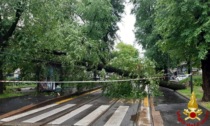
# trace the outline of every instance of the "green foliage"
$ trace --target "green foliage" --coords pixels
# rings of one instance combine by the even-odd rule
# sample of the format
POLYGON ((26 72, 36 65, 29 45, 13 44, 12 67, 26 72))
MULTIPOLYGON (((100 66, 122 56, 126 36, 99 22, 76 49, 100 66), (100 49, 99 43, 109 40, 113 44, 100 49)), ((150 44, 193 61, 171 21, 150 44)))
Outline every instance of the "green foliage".
POLYGON ((177 61, 171 59, 169 56, 168 52, 164 52, 161 50, 159 48, 157 44, 157 43, 161 38, 158 32, 155 31, 155 10, 156 0, 137 0, 139 1, 134 1, 135 8, 134 6, 133 12, 136 16, 136 20, 135 27, 136 25, 136 30, 135 32, 138 43, 142 45, 146 52, 145 51, 145 56, 151 60, 155 62, 156 70, 161 71, 159 70, 166 69, 171 66, 177 61))
MULTIPOLYGON (((130 75, 135 74, 137 74, 140 79, 144 77, 148 79, 138 82, 140 81, 128 82, 118 82, 110 84, 107 84, 105 88, 104 86, 104 91, 105 95, 112 97, 133 98, 143 98, 147 93, 145 90, 145 85, 149 85, 152 95, 156 95, 159 94, 158 91, 158 79, 154 79, 150 77, 158 76, 160 75, 156 74, 154 61, 153 62, 147 58, 139 58, 139 54, 137 50, 133 46, 122 43, 118 43, 116 47, 116 51, 113 51, 112 58, 110 62, 110 65, 131 72, 130 75)), ((117 78, 113 78, 115 79, 119 79, 119 77, 117 78)))
POLYGON ((10 0, 9 1, 3 0, 0 5, 2 9, 0 9, 1 20, 0 21, 0 32, 5 33, 15 20, 15 13, 20 5, 23 12, 16 27, 11 38, 5 41, 10 46, 7 46, 2 54, 4 57, 4 67, 6 72, 10 73, 19 67, 23 71, 27 73, 34 72, 37 66, 43 67, 47 64, 53 64, 67 66, 68 70, 78 69, 76 67, 78 62, 88 61, 89 65, 93 68, 102 62, 105 63, 109 58, 108 54, 113 45, 114 38, 117 27, 116 22, 120 20, 120 15, 123 11, 124 6, 122 0, 115 1, 111 0, 106 1, 92 0, 88 1, 84 0, 80 1, 72 0, 63 0, 39 1, 33 0, 29 1, 21 0, 14 1, 10 0), (53 55, 53 51, 61 52, 65 52, 65 55, 53 55))
POLYGON ((156 2, 156 0, 137 0, 139 1, 134 1, 135 8, 134 6, 133 12, 134 12, 136 16, 136 20, 137 20, 135 25, 137 29, 135 33, 136 35, 137 41, 142 44, 143 48, 147 49, 153 46, 154 46, 154 44, 157 40, 157 36, 153 30, 154 28, 154 6, 156 2))
POLYGON ((23 96, 24 94, 23 93, 19 93, 11 92, 6 91, 3 95, 0 95, 1 100, 3 98, 8 98, 12 97, 23 96))
POLYGON ((193 76, 193 85, 196 86, 202 86, 203 82, 202 80, 202 76, 193 76))
POLYGON ((157 77, 162 77, 162 73, 157 73, 156 70, 155 63, 150 60, 147 58, 143 58, 142 62, 143 66, 142 72, 144 77, 147 78, 146 83, 147 85, 148 83, 149 93, 153 96, 155 96, 160 94, 159 89, 159 82, 160 78, 157 77), (152 78, 155 77, 157 78, 152 78))
POLYGON ((102 38, 107 31, 110 26, 111 23, 116 21, 116 17, 113 15, 112 14, 112 6, 110 6, 110 1, 91 0, 88 1, 86 0, 82 0, 82 2, 79 2, 77 8, 77 14, 81 16, 80 17, 82 20, 85 26, 84 28, 84 32, 93 39, 99 40, 98 39, 98 38, 102 38))
POLYGON ((105 69, 102 69, 99 73, 102 80, 105 80, 106 78, 107 73, 106 73, 105 69))
POLYGON ((133 46, 126 44, 125 44, 121 42, 122 43, 118 43, 116 47, 116 51, 113 51, 112 54, 112 58, 109 63, 110 65, 123 70, 130 71, 132 76, 132 74, 138 74, 140 76, 141 73, 140 73, 142 69, 141 60, 139 57, 139 55, 138 50, 133 47, 133 46))
POLYGON ((178 2, 174 0, 165 2, 166 1, 161 0, 157 2, 155 19, 156 27, 157 32, 161 35, 162 39, 158 43, 162 50, 166 51, 170 50, 172 51, 171 55, 173 55, 178 58, 183 60, 184 59, 192 60, 196 63, 198 59, 203 59, 205 56, 209 48, 208 43, 209 40, 204 37, 208 34, 208 33, 204 27, 205 27, 210 24, 206 23, 208 22, 208 16, 203 13, 209 9, 204 8, 205 4, 205 2, 201 2, 197 0, 193 1, 184 1, 178 2), (202 37, 203 37, 205 38, 203 40, 202 37))
MULTIPOLYGON (((109 60, 109 53, 114 44, 115 34, 118 29, 117 23, 121 18, 121 14, 124 8, 124 0, 108 0, 104 1, 98 0, 49 0, 45 1, 29 0, 31 1, 23 0, 0 0, 0 58, 5 60, 0 61, 0 75, 5 75, 12 72, 17 68, 21 69, 22 79, 26 80, 39 79, 40 76, 45 76, 48 71, 45 67, 52 66, 56 68, 62 69, 60 74, 63 76, 61 80, 70 79, 68 80, 77 79, 82 80, 86 78, 81 74, 87 69, 94 69, 100 64, 105 65, 109 60), (85 64, 81 70, 76 67, 81 64, 85 64), (69 71, 77 71, 73 76, 69 71)), ((59 79, 59 74, 55 76, 59 79)), ((1 80, 4 76, 0 76, 1 80)), ((2 93, 1 89, 0 93, 2 93)))
MULTIPOLYGON (((193 82, 192 80, 193 86, 202 86, 203 82, 202 80, 202 76, 198 75, 196 75, 192 77, 193 82)), ((185 85, 188 84, 189 84, 190 78, 189 77, 185 79, 180 81, 180 83, 184 83, 185 85)))
POLYGON ((127 97, 131 95, 130 92, 131 94, 132 89, 132 85, 129 83, 112 83, 112 85, 109 85, 106 89, 106 96, 108 96, 113 97, 113 96, 118 98, 121 97, 127 97))
MULTIPOLYGON (((186 62, 189 66, 193 63, 199 66, 202 60, 203 78, 205 83, 202 85, 208 87, 208 78, 209 72, 205 66, 208 66, 209 55, 210 49, 209 43, 210 39, 209 35, 210 33, 210 27, 209 14, 210 10, 208 6, 210 1, 190 0, 179 1, 175 0, 137 0, 139 1, 134 0, 135 7, 133 12, 136 14, 137 20, 136 27, 137 25, 136 35, 138 40, 143 46, 146 50, 146 56, 151 59, 155 61, 158 65, 156 66, 161 66, 161 64, 169 66, 172 66, 164 63, 158 62, 157 58, 161 59, 161 60, 170 62, 172 61, 175 66, 180 64, 180 62, 186 62), (161 56, 158 52, 159 51, 164 54, 165 54, 165 58, 159 58, 158 54, 161 56), (174 60, 166 60, 170 58, 174 60)), ((204 95, 203 100, 209 100, 209 96, 205 95, 209 91, 204 89, 204 95)), ((194 85, 200 85, 201 80, 196 80, 194 85)))
POLYGON ((188 85, 186 84, 189 83, 189 78, 186 78, 184 79, 180 81, 178 81, 182 84, 188 85))
POLYGON ((12 83, 8 83, 6 89, 11 90, 11 89, 14 90, 18 88, 28 88, 26 87, 34 88, 38 85, 34 84, 21 84, 23 83, 18 84, 12 83))
POLYGON ((0 95, 0 98, 7 98, 20 96, 27 95, 35 95, 35 93, 33 92, 20 92, 20 88, 30 88, 28 87, 32 88, 36 88, 37 85, 35 84, 26 84, 18 83, 20 84, 12 83, 7 83, 6 88, 6 89, 3 95, 0 95))
POLYGON ((146 86, 142 84, 144 83, 134 82, 117 82, 115 83, 105 85, 107 86, 104 93, 105 93, 105 96, 117 98, 144 98, 146 95, 146 91, 145 93, 144 88, 141 88, 140 85, 142 86, 146 86))

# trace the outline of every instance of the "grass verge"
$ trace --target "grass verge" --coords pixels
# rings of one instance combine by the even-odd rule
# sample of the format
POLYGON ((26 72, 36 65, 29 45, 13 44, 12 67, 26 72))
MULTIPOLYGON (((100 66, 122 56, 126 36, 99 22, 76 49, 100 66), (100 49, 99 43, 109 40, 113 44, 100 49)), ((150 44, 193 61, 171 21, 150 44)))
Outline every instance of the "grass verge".
POLYGON ((31 88, 36 87, 36 84, 20 84, 10 83, 6 85, 6 91, 5 89, 4 94, 0 94, 0 99, 5 98, 9 98, 14 97, 21 96, 29 94, 30 93, 25 92, 27 93, 25 93, 18 91, 18 88, 20 88, 33 87, 31 88))
POLYGON ((0 95, 0 99, 3 98, 8 98, 12 97, 23 96, 25 94, 21 93, 17 93, 13 92, 15 93, 9 92, 11 93, 5 93, 0 95))
MULTIPOLYGON (((203 91, 201 86, 194 86, 193 89, 197 99, 197 102, 202 105, 209 110, 210 110, 210 102, 202 102, 201 100, 203 95, 203 91)), ((176 91, 178 92, 185 96, 189 98, 191 97, 191 91, 189 86, 188 88, 179 90, 176 91)))

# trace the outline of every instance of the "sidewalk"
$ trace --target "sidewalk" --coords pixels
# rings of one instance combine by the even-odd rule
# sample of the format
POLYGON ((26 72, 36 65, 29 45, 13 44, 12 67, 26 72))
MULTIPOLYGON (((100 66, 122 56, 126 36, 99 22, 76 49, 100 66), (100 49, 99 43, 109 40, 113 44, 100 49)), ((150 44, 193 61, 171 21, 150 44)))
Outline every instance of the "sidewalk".
POLYGON ((27 95, 25 96, 16 97, 10 98, 0 99, 0 115, 2 115, 8 112, 19 109, 26 106, 39 103, 53 98, 56 96, 49 96, 39 95, 35 96, 31 95, 27 95))

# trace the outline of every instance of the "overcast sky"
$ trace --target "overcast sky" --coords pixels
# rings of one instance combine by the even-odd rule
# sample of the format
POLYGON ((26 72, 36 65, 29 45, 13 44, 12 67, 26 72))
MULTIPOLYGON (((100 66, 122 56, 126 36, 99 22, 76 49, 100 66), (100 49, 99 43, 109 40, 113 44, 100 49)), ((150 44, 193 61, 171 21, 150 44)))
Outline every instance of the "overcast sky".
MULTIPOLYGON (((122 20, 118 24, 120 30, 117 31, 117 34, 120 38, 121 39, 116 41, 118 42, 121 41, 127 44, 135 45, 133 46, 138 49, 141 53, 142 51, 141 46, 136 43, 135 40, 134 28, 135 22, 135 15, 133 15, 132 16, 131 11, 133 7, 133 4, 128 2, 126 2, 125 7, 125 12, 122 16, 122 20)), ((125 0, 127 1, 129 0, 125 0)))

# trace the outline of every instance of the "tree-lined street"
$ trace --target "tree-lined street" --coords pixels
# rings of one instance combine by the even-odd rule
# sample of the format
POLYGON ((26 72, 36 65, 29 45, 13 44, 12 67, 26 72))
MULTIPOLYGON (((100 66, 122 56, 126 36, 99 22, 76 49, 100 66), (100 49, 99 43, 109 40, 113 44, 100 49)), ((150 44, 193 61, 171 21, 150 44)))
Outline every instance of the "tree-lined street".
MULTIPOLYGON (((209 124, 208 111, 210 104, 210 20, 210 4, 208 0, 187 0, 183 1, 171 0, 0 0, 0 125, 94 125, 99 126, 103 125, 107 126, 116 125, 137 125, 141 126, 152 125, 158 119, 157 125, 173 126, 182 125, 205 125, 209 124), (123 43, 120 38, 129 38, 129 35, 119 36, 117 32, 123 23, 128 9, 129 4, 133 7, 130 13, 136 16, 135 29, 126 28, 136 35, 132 39, 133 45, 123 43), (139 44, 143 50, 138 50, 134 45, 139 44), (92 92, 88 92, 100 87, 100 91, 92 92), (204 107, 197 104, 197 101, 204 105, 204 107), (187 97, 185 98, 176 92, 178 92, 187 97), (154 116, 159 116, 156 120, 154 116), (141 56, 143 51, 144 56, 141 56)), ((124 21, 129 24, 129 20, 124 21)))

